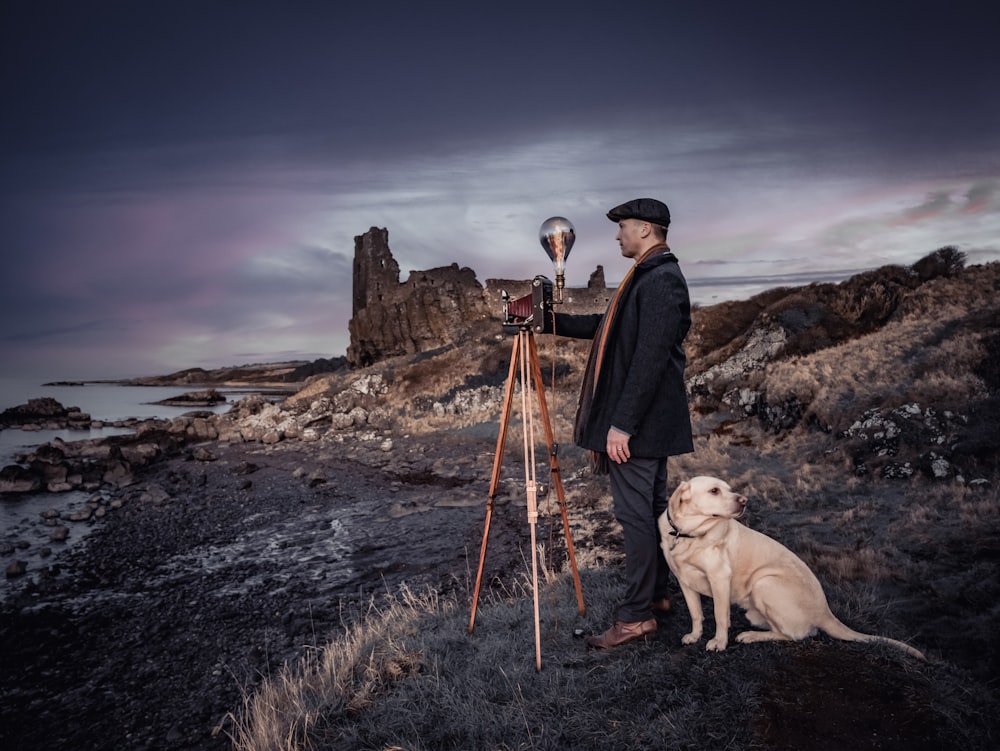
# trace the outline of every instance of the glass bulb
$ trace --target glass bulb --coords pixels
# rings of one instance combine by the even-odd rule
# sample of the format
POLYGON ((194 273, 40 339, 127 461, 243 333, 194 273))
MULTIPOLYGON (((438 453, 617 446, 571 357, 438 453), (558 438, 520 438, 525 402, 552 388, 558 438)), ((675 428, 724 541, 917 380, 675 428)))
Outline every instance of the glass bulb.
POLYGON ((554 265, 558 277, 563 276, 565 269, 565 263, 575 241, 575 230, 573 224, 563 217, 552 217, 542 224, 539 233, 539 240, 554 265))

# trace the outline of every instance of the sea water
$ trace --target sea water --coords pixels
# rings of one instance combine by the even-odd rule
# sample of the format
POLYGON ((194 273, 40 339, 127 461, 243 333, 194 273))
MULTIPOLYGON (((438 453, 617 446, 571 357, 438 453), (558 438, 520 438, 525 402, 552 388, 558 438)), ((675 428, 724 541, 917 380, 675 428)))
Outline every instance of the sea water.
MULTIPOLYGON (((196 408, 190 406, 168 407, 154 403, 193 391, 206 390, 205 386, 175 387, 122 385, 111 382, 86 382, 79 385, 46 385, 31 379, 0 378, 0 412, 9 408, 26 404, 32 398, 51 397, 66 407, 77 407, 83 412, 91 415, 92 420, 111 421, 133 418, 174 417, 196 408)), ((248 393, 253 393, 254 389, 229 389, 216 387, 217 391, 232 401, 237 400, 248 393)), ((211 410, 217 412, 225 412, 231 404, 221 404, 211 410)))
MULTIPOLYGON (((66 407, 77 407, 94 421, 108 423, 130 419, 173 418, 195 410, 220 414, 228 411, 236 401, 256 391, 252 389, 217 389, 227 398, 227 402, 206 408, 189 406, 178 407, 159 405, 155 402, 203 388, 126 386, 110 383, 87 383, 79 386, 61 385, 46 386, 32 380, 0 379, 0 411, 25 404, 32 398, 51 397, 66 407)), ((4 567, 14 559, 28 563, 27 576, 0 582, 0 601, 43 568, 57 562, 58 556, 83 540, 95 522, 59 522, 70 527, 70 537, 62 543, 49 540, 50 528, 41 523, 41 515, 49 509, 58 509, 64 517, 85 506, 93 494, 80 491, 63 493, 3 494, 0 498, 0 543, 15 546, 14 553, 0 555, 0 563, 4 567)), ((0 430, 0 467, 15 463, 16 455, 29 453, 36 447, 58 438, 68 442, 107 437, 133 432, 130 428, 108 426, 102 428, 41 430, 26 430, 11 428, 0 430)))

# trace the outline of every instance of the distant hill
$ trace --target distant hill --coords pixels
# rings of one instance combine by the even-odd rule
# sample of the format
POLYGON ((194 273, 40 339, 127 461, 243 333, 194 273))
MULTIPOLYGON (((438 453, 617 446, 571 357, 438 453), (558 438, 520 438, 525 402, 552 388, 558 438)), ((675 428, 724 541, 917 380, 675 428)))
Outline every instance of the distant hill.
POLYGON ((347 366, 345 357, 336 358, 323 358, 313 361, 293 361, 273 363, 250 364, 213 369, 189 368, 166 375, 134 378, 126 381, 129 385, 186 387, 208 385, 218 385, 232 387, 278 386, 303 383, 312 376, 334 372, 347 366))

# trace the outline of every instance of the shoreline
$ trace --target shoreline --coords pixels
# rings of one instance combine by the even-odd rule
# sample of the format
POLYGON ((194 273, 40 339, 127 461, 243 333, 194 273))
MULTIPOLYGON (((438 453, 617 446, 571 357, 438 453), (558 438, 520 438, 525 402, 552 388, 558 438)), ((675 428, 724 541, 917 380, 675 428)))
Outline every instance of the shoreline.
MULTIPOLYGON (((0 604, 0 638, 10 649, 13 663, 0 679, 5 700, 1 725, 14 747, 172 749, 229 747, 219 728, 226 714, 238 707, 244 689, 337 633, 373 599, 402 585, 446 591, 461 586, 480 541, 490 456, 486 441, 478 454, 469 455, 469 438, 400 444, 390 457, 373 442, 351 435, 338 444, 291 441, 275 445, 203 443, 199 460, 191 450, 141 469, 135 483, 117 492, 121 507, 91 525, 85 544, 53 559, 48 569, 0 604), (436 481, 435 465, 448 464, 450 476, 436 481)), ((523 517, 518 513, 496 527, 494 574, 518 565, 523 517)))

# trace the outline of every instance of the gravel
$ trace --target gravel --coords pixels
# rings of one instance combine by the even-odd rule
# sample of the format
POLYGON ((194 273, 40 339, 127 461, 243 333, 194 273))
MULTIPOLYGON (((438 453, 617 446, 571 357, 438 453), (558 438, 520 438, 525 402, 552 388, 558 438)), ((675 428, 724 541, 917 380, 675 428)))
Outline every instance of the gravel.
MULTIPOLYGON (((20 581, 11 580, 0 613, 3 668, 0 672, 0 746, 6 749, 229 749, 229 716, 260 680, 335 636, 374 597, 405 584, 414 589, 468 587, 478 564, 493 448, 489 441, 458 437, 423 444, 397 436, 389 453, 382 442, 356 443, 209 444, 150 466, 115 496, 122 506, 92 524, 85 541, 52 558, 20 581)), ((527 528, 519 508, 495 515, 490 534, 489 575, 501 574, 517 564, 527 528)))

